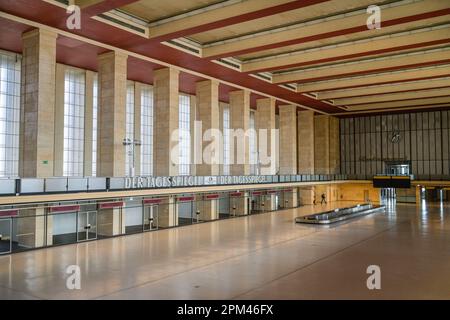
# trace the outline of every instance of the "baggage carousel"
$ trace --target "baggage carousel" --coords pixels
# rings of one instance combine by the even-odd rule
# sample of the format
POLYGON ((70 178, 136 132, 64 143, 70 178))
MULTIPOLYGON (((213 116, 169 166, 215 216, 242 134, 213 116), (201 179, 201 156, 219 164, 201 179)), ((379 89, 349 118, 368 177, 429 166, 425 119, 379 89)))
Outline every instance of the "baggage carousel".
POLYGON ((385 210, 385 206, 381 206, 375 205, 369 203, 359 204, 353 207, 339 208, 333 210, 310 215, 295 218, 295 223, 318 224, 330 224, 351 219, 362 216, 378 212, 381 212, 385 210))

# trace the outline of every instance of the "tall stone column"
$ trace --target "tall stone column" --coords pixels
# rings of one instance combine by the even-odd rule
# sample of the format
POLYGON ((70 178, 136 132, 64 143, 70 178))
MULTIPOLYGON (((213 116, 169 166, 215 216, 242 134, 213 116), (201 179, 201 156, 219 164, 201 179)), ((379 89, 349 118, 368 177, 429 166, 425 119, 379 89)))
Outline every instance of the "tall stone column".
MULTIPOLYGON (((297 105, 283 105, 279 107, 280 131, 280 174, 297 174, 297 105)), ((283 192, 283 195, 280 200, 280 205, 284 208, 296 207, 298 204, 297 193, 297 189, 293 188, 291 192, 283 192)))
MULTIPOLYGON (((21 94, 20 137, 19 170, 20 177, 41 178, 54 176, 54 140, 56 73, 56 42, 57 34, 46 30, 36 29, 22 34, 22 43, 21 94)), ((52 231, 51 219, 47 220, 49 229, 46 236, 45 214, 43 209, 32 209, 28 210, 20 210, 16 231, 17 240, 20 245, 30 248, 45 246, 46 242, 51 243, 52 239, 51 235, 52 231)))
POLYGON ((297 113, 297 106, 293 105, 283 105, 279 107, 280 125, 280 174, 297 174, 297 113))
POLYGON ((174 158, 177 158, 177 148, 178 142, 170 140, 172 135, 179 127, 179 70, 169 68, 155 70, 153 87, 154 93, 154 176, 178 176, 178 165, 171 160, 171 152, 175 152, 174 158))
MULTIPOLYGON (((314 111, 307 110, 298 112, 298 174, 314 174, 314 111)), ((301 205, 313 204, 314 195, 314 187, 298 188, 299 196, 299 200, 301 205)))
MULTIPOLYGON (((127 56, 118 52, 108 52, 98 56, 98 93, 99 101, 98 105, 97 148, 97 176, 102 177, 120 177, 125 176, 125 148, 123 144, 126 130, 126 105, 127 83, 127 56)), ((118 208, 102 209, 99 214, 99 225, 103 226, 99 230, 99 234, 108 235, 116 235, 121 233, 120 226, 120 221, 124 221, 125 218, 122 210, 118 208)))
MULTIPOLYGON (((230 143, 230 175, 250 175, 250 156, 248 131, 250 124, 250 92, 246 90, 240 90, 238 91, 229 92, 230 120, 230 126, 231 132, 229 137, 230 143)), ((237 215, 244 215, 248 214, 249 208, 247 201, 248 197, 248 192, 242 192, 241 197, 230 198, 230 210, 237 215)))
POLYGON ((258 146, 258 151, 260 162, 260 175, 272 175, 276 174, 275 147, 275 141, 272 141, 272 133, 275 132, 275 99, 272 98, 256 99, 257 106, 256 121, 256 126, 258 146), (265 136, 265 145, 263 142, 262 130, 266 130, 265 136))
POLYGON ((250 175, 249 152, 249 136, 246 134, 249 128, 250 122, 250 92, 246 90, 240 90, 238 91, 234 91, 229 93, 230 107, 230 128, 233 132, 230 136, 231 162, 230 171, 231 175, 250 175))
POLYGON ((314 174, 314 111, 307 110, 298 112, 298 174, 314 174))
MULTIPOLYGON (((275 128, 276 109, 275 100, 274 98, 264 98, 256 100, 257 109, 255 121, 255 124, 257 135, 258 146, 257 147, 259 159, 260 171, 260 175, 276 175, 276 158, 275 154, 276 150, 275 146, 276 140, 275 128), (275 141, 272 141, 272 137, 275 138, 275 141)), ((269 211, 276 210, 276 193, 270 193, 265 195, 264 200, 264 209, 269 211)))
POLYGON ((334 117, 326 115, 319 115, 314 117, 314 166, 316 174, 334 174, 339 172, 339 161, 340 157, 339 146, 339 120, 334 117))
POLYGON ((204 80, 196 83, 196 102, 198 121, 200 121, 202 125, 202 136, 210 141, 202 141, 201 151, 204 156, 201 163, 196 165, 196 173, 200 176, 204 176, 219 175, 219 163, 220 151, 223 146, 222 140, 217 134, 219 131, 219 83, 215 80, 204 80))
POLYGON ((98 124, 97 174, 100 177, 118 177, 125 176, 125 151, 123 143, 125 136, 126 106, 127 65, 127 56, 118 52, 108 52, 98 57, 98 73, 99 95, 98 124))
MULTIPOLYGON (((155 71, 153 85, 154 97, 154 141, 153 145, 154 171, 155 176, 178 176, 178 165, 171 160, 178 159, 178 141, 172 141, 172 135, 179 130, 179 71, 171 68, 164 68, 155 71)), ((167 205, 163 206, 159 209, 159 222, 162 227, 171 227, 178 224, 178 220, 176 213, 174 200, 167 205)))
POLYGON ((22 61, 21 122, 19 173, 21 177, 49 177, 53 176, 54 163, 54 124, 55 102, 55 81, 56 59, 56 42, 57 34, 46 30, 36 29, 22 35, 23 55, 22 61))

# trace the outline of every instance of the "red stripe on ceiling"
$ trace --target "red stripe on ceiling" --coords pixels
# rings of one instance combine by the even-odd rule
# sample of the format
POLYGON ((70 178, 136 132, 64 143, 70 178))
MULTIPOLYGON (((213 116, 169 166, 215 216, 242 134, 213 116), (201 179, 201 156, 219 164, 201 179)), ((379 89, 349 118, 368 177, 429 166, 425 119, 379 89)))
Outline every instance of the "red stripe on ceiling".
POLYGON ((105 0, 97 4, 92 5, 82 9, 83 13, 91 17, 99 14, 104 13, 117 8, 139 1, 140 0, 105 0))
MULTIPOLYGON (((369 31, 366 25, 363 25, 355 27, 323 33, 321 34, 274 43, 250 48, 242 50, 233 51, 206 57, 210 59, 216 59, 225 57, 236 56, 260 51, 309 42, 349 34, 367 31, 369 31)), ((450 9, 439 10, 415 15, 386 21, 382 21, 381 26, 386 27, 431 18, 450 14, 450 9)))
POLYGON ((221 28, 232 25, 281 13, 286 11, 293 10, 329 1, 331 0, 299 0, 255 11, 216 21, 174 32, 153 38, 153 39, 161 42, 177 38, 221 28))
POLYGON ((345 55, 337 57, 322 59, 300 63, 289 64, 282 67, 273 67, 260 69, 256 70, 252 70, 251 73, 254 73, 266 71, 270 71, 287 69, 295 67, 305 66, 330 62, 355 58, 380 54, 399 51, 417 48, 436 45, 450 43, 450 39, 441 39, 443 40, 438 40, 420 43, 409 45, 394 47, 385 49, 375 50, 354 54, 345 55))
MULTIPOLYGON (((313 91, 315 92, 330 91, 334 91, 351 88, 365 87, 370 86, 387 84, 396 83, 407 83, 407 82, 423 80, 428 79, 432 79, 444 77, 449 77, 450 75, 450 71, 449 69, 449 73, 445 75, 437 76, 426 77, 416 78, 411 78, 407 80, 403 80, 391 81, 373 84, 369 83, 367 83, 351 86, 346 86, 330 89, 318 90, 313 91)), ((298 91, 303 93, 307 93, 308 92, 298 91)))
POLYGON ((444 59, 446 60, 441 60, 429 62, 406 65, 391 67, 375 69, 360 71, 359 72, 343 73, 338 75, 318 77, 299 80, 293 80, 281 83, 290 83, 294 82, 299 83, 307 83, 313 81, 317 81, 334 79, 338 79, 342 77, 346 77, 351 76, 368 74, 384 72, 391 71, 407 69, 412 68, 422 67, 436 65, 445 64, 450 62, 450 59, 444 59))

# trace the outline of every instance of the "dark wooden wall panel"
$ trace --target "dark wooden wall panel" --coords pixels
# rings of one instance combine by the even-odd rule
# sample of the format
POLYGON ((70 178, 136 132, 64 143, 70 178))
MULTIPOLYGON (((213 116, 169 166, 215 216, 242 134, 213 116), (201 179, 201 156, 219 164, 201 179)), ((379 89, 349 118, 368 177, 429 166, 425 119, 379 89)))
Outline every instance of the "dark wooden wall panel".
POLYGON ((341 169, 344 174, 372 175, 384 172, 384 163, 388 160, 410 160, 413 174, 417 176, 437 178, 450 174, 450 110, 439 111, 404 114, 383 115, 346 118, 340 120, 341 136, 341 169), (394 142, 392 138, 396 132, 400 132, 400 139, 394 142))

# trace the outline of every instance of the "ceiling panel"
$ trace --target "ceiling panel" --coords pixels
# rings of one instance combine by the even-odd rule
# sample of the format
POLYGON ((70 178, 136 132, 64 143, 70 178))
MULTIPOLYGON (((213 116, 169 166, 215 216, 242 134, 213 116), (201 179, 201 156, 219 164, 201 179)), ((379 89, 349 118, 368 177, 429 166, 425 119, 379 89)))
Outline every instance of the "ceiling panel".
POLYGON ((214 4, 219 3, 224 1, 222 0, 187 0, 175 1, 167 0, 169 1, 153 0, 142 0, 138 2, 119 8, 134 15, 142 18, 151 22, 177 15, 181 14, 201 8, 214 4))

